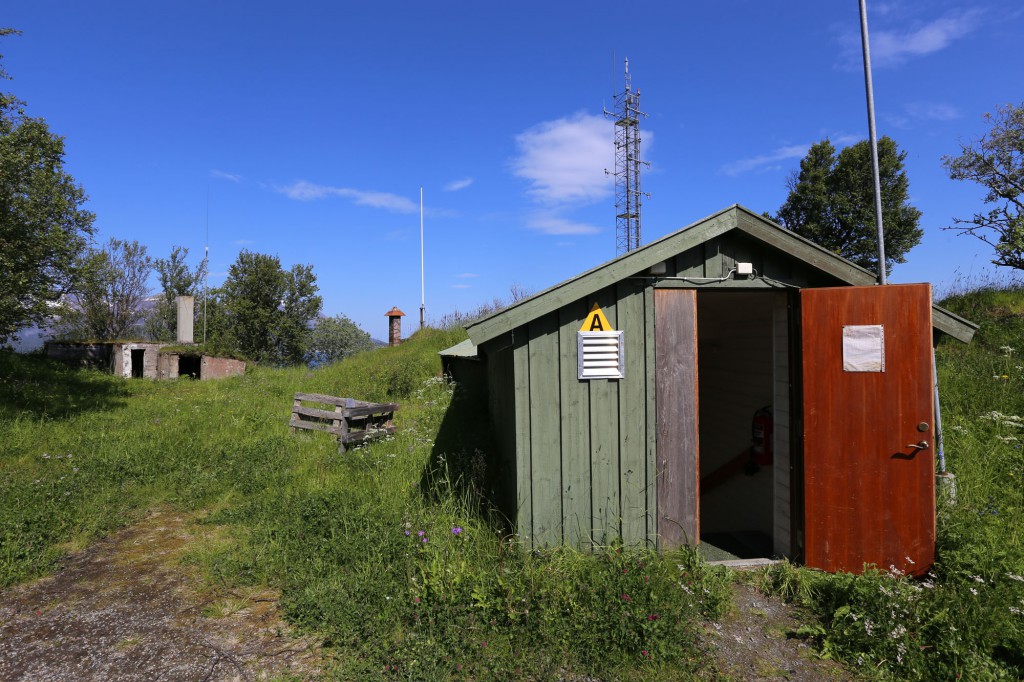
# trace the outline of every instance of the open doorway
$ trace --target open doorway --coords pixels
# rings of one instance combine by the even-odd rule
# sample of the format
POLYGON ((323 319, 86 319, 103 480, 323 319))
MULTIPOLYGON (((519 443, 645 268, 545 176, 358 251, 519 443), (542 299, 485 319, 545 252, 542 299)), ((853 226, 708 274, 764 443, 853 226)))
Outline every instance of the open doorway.
POLYGON ((787 422, 782 434, 788 441, 789 387, 788 323, 785 291, 700 291, 697 297, 697 313, 700 504, 700 532, 702 549, 709 559, 751 559, 788 553, 789 482, 788 461, 783 468, 779 462, 779 423, 787 422))
POLYGON ((178 377, 186 377, 194 379, 199 379, 201 374, 201 356, 193 355, 180 355, 178 358, 178 377))
POLYGON ((131 376, 134 378, 144 378, 145 349, 131 349, 131 376))

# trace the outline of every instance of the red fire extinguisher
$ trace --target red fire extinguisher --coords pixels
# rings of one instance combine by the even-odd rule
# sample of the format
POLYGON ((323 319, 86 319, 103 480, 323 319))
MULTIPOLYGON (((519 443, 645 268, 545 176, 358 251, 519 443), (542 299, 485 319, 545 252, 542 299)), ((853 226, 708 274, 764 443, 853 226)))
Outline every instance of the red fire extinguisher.
POLYGON ((753 460, 756 465, 763 466, 772 465, 773 461, 772 443, 773 439, 773 423, 771 406, 765 406, 755 412, 752 422, 753 460))

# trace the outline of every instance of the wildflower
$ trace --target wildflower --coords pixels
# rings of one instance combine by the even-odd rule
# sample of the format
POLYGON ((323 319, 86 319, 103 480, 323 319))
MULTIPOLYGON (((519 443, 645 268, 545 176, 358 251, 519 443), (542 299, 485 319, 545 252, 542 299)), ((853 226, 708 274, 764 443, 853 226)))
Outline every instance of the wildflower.
POLYGON ((649 652, 646 650, 642 650, 641 653, 644 658, 650 657, 649 656, 649 652))
POLYGON ((1010 573, 1007 573, 1007 577, 1008 577, 1013 580, 1024 582, 1024 576, 1022 576, 1010 573))
POLYGON ((453 535, 458 536, 461 534, 463 529, 459 526, 455 526, 457 527, 453 527, 451 531, 453 535))
POLYGON ((984 583, 985 581, 981 576, 977 575, 974 575, 970 577, 976 582, 980 583, 984 583))
POLYGON ((405 530, 404 533, 407 537, 411 535, 411 532, 409 530, 405 530))
POLYGON ((425 535, 425 531, 421 530, 420 530, 416 532, 419 537, 423 537, 425 535))
POLYGON ((973 588, 969 588, 969 591, 975 596, 977 596, 979 594, 978 590, 972 587, 973 588))
POLYGON ((660 619, 660 615, 655 613, 653 613, 648 615, 648 618, 647 616, 648 621, 656 621, 660 619))
POLYGON ((426 537, 423 537, 421 540, 422 543, 427 543, 427 541, 428 541, 426 537))

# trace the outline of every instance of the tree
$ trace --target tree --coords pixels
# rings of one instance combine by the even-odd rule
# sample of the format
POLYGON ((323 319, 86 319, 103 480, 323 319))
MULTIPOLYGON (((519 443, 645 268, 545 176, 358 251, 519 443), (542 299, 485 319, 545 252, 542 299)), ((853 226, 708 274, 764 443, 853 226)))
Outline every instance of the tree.
POLYGON ((215 306, 219 307, 217 337, 247 357, 257 361, 265 361, 278 364, 305 363, 310 325, 320 313, 322 302, 311 266, 296 265, 288 272, 282 270, 279 258, 243 250, 229 269, 228 277, 221 290, 217 293, 215 306))
POLYGON ((328 364, 339 361, 358 352, 372 349, 376 346, 370 335, 356 325, 353 321, 343 314, 330 317, 322 317, 318 319, 311 331, 308 345, 310 360, 319 364, 328 364))
MULTIPOLYGON (((838 154, 828 138, 811 146, 801 163, 799 173, 795 173, 786 181, 790 194, 774 219, 784 227, 871 271, 878 272, 877 237, 874 206, 874 191, 869 142, 862 141, 845 148, 838 154)), ((879 171, 885 239, 886 273, 890 272, 893 264, 905 262, 905 254, 920 242, 923 232, 918 225, 921 212, 909 204, 908 180, 904 169, 905 151, 900 151, 893 140, 884 136, 878 140, 879 171)))
MULTIPOLYGON (((193 269, 187 263, 189 248, 174 246, 168 259, 156 259, 152 264, 157 273, 160 287, 162 293, 146 319, 145 325, 147 338, 158 341, 172 341, 176 339, 177 325, 177 310, 175 299, 179 296, 192 296, 198 298, 207 273, 207 262, 205 258, 193 269)), ((194 308, 194 320, 198 319, 201 309, 198 305, 194 308)))
POLYGON ((1024 102, 1019 106, 1007 105, 998 107, 995 115, 985 113, 985 118, 991 125, 991 129, 976 142, 961 146, 961 154, 956 157, 943 156, 943 164, 952 179, 975 181, 988 189, 984 202, 995 206, 986 213, 976 213, 969 219, 954 218, 954 225, 946 228, 976 237, 996 249, 993 264, 1024 270, 1024 102))
MULTIPOLYGON (((45 324, 52 311, 51 306, 72 290, 79 278, 83 254, 93 233, 94 215, 82 208, 87 198, 83 190, 64 169, 64 143, 62 137, 52 134, 43 119, 25 115, 25 104, 9 94, 0 92, 0 279, 0 343, 12 337, 21 329, 34 324, 45 324)), ((18 34, 12 29, 0 28, 0 36, 18 34)), ((0 79, 9 79, 0 62, 0 79)))
POLYGON ((147 281, 152 270, 152 261, 145 246, 137 242, 112 239, 101 250, 92 249, 85 258, 80 289, 65 307, 61 319, 62 337, 105 340, 124 339, 139 336, 137 327, 145 316, 144 304, 148 291, 147 281))

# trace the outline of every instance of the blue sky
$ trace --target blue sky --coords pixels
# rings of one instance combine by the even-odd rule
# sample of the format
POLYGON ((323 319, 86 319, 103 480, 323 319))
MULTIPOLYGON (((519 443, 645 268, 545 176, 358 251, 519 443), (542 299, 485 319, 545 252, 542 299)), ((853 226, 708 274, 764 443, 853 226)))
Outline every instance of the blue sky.
MULTIPOLYGON (((0 24, 24 31, 0 42, 11 80, 3 85, 67 140, 67 168, 88 192, 99 238, 138 239, 158 258, 180 244, 200 259, 209 229, 212 286, 219 285, 241 248, 279 256, 283 264, 311 263, 317 275, 327 314, 346 313, 378 339, 386 336, 385 311, 396 305, 407 313, 406 330, 413 328, 420 302, 419 187, 425 188, 427 318, 507 296, 511 285, 538 291, 615 256, 613 185, 603 169, 613 167, 612 126, 600 113, 622 86, 623 58, 629 58, 634 88, 641 91, 645 191, 643 238, 646 243, 737 202, 759 212, 776 210, 786 197, 785 182, 810 144, 828 136, 839 146, 868 137, 856 2, 578 3, 390 2, 94 2, 7 0, 0 24)), ((878 133, 891 136, 906 151, 911 200, 923 213, 924 240, 893 273, 894 282, 927 281, 947 289, 958 276, 977 277, 994 270, 985 244, 940 229, 981 207, 982 189, 947 179, 940 160, 986 130, 982 115, 1000 104, 1024 102, 1024 7, 1016 0, 957 2, 869 2, 878 133)))

